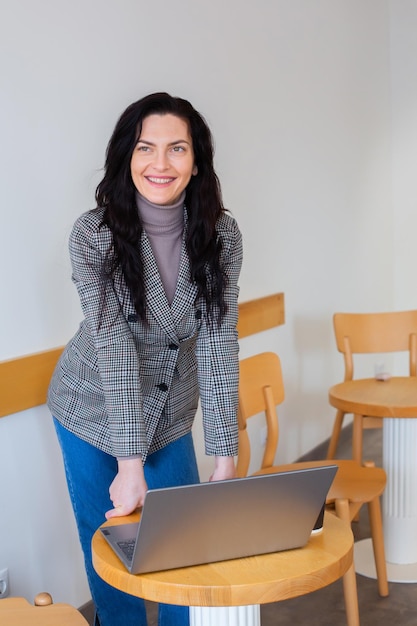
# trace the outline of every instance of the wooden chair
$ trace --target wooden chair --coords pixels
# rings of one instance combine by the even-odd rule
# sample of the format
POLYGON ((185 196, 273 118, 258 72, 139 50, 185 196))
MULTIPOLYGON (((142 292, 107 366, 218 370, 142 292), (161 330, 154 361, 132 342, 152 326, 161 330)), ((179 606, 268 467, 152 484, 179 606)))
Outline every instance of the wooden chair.
MULTIPOLYGON (((328 494, 327 504, 334 506, 337 515, 350 524, 365 502, 368 506, 379 593, 382 597, 388 595, 388 586, 380 504, 380 497, 386 485, 386 474, 382 468, 364 467, 352 460, 306 462, 283 465, 273 465, 279 438, 279 425, 276 407, 284 401, 285 394, 280 359, 275 353, 266 352, 244 359, 240 363, 239 404, 238 418, 239 422, 239 445, 237 465, 237 474, 241 477, 246 476, 249 469, 251 453, 250 439, 247 430, 247 419, 262 412, 266 417, 267 433, 265 449, 260 470, 255 474, 278 472, 336 463, 338 471, 328 494)), ((354 570, 344 575, 344 587, 346 610, 350 611, 352 594, 356 594, 356 583, 354 570)))
POLYGON ((36 596, 34 606, 30 605, 24 598, 18 598, 14 597, 2 599, 0 603, 0 623, 9 626, 55 626, 60 625, 65 626, 88 626, 88 623, 78 610, 69 605, 60 603, 53 604, 51 595, 47 593, 41 593, 36 596))
MULTIPOLYGON (((345 368, 344 381, 351 381, 354 377, 354 355, 363 354, 383 354, 409 351, 409 376, 417 376, 417 310, 407 311, 384 313, 336 313, 333 318, 337 349, 343 354, 345 368)), ((363 434, 363 428, 377 428, 382 426, 382 418, 359 415, 355 415, 353 426, 353 459, 362 460, 363 434)), ((345 414, 343 411, 337 410, 327 454, 327 459, 333 459, 336 453, 345 414)))

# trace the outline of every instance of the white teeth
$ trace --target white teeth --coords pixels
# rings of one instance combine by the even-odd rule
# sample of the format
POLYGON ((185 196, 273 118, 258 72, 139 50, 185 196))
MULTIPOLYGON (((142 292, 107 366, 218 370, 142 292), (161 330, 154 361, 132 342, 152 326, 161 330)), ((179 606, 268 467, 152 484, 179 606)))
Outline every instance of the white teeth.
POLYGON ((159 184, 165 184, 170 182, 174 179, 170 178, 162 178, 148 177, 148 181, 149 180, 154 183, 159 184))

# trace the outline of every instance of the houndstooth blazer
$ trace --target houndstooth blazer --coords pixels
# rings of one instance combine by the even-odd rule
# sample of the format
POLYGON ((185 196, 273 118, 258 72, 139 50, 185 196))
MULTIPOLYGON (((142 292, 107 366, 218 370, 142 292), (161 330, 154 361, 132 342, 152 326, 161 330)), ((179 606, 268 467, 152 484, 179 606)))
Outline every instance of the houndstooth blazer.
POLYGON ((103 261, 112 243, 111 231, 106 227, 100 227, 104 211, 96 209, 81 216, 74 225, 69 243, 74 282, 79 293, 84 319, 57 364, 48 392, 48 405, 53 415, 71 432, 113 456, 121 457, 139 454, 145 459, 147 455, 190 432, 200 398, 202 411, 206 454, 232 456, 237 454, 237 416, 238 360, 237 320, 238 312, 238 281, 242 260, 242 238, 235 220, 228 214, 221 214, 216 227, 223 244, 222 260, 228 277, 226 296, 228 311, 221 325, 206 323, 205 301, 196 302, 196 285, 190 282, 189 262, 183 237, 179 274, 173 303, 169 306, 148 237, 142 232, 141 242, 146 290, 148 327, 139 321, 120 271, 112 282, 108 281, 103 295, 103 261))

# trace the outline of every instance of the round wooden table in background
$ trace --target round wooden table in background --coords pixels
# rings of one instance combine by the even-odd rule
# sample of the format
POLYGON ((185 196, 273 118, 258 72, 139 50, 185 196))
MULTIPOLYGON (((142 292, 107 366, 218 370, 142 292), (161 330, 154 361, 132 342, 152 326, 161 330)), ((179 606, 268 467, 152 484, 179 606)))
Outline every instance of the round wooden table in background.
MULTIPOLYGON (((346 413, 383 418, 383 465, 387 475, 387 484, 383 497, 383 520, 388 579, 394 582, 417 582, 417 380, 416 376, 393 377, 385 381, 378 380, 374 378, 353 380, 335 385, 329 391, 329 401, 332 406, 346 413)), ((375 577, 370 540, 364 540, 355 544, 355 560, 356 570, 365 575, 375 577)))
POLYGON ((352 380, 335 385, 329 389, 329 402, 334 407, 348 413, 385 418, 417 418, 417 377, 393 377, 384 381, 373 378, 352 380))
MULTIPOLYGON (((343 576, 353 565, 353 537, 350 527, 332 514, 326 514, 323 532, 311 537, 307 545, 299 549, 152 573, 136 575, 130 574, 109 546, 99 530, 95 533, 92 543, 93 564, 98 574, 109 584, 120 590, 151 601, 190 606, 190 616, 191 626, 221 626, 225 624, 235 624, 241 626, 258 626, 260 622, 260 604, 274 602, 303 595, 327 586, 343 576), (231 612, 236 614, 230 618, 231 612)), ((132 516, 110 520, 105 525, 137 521, 138 513, 132 516)), ((352 615, 347 616, 349 626, 359 625, 356 596, 356 608, 352 615)))

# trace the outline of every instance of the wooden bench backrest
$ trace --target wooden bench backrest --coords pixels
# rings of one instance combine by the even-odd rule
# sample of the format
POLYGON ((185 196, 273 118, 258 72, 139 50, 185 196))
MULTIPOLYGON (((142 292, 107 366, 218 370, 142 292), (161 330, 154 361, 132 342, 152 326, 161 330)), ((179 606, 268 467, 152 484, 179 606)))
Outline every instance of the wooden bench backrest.
MULTIPOLYGON (((63 348, 61 347, 26 356, 0 362, 0 417, 19 412, 45 403, 49 384, 52 374, 63 348)), ((284 323, 284 298, 282 293, 273 295, 239 304, 239 314, 238 331, 239 339, 284 323)))

